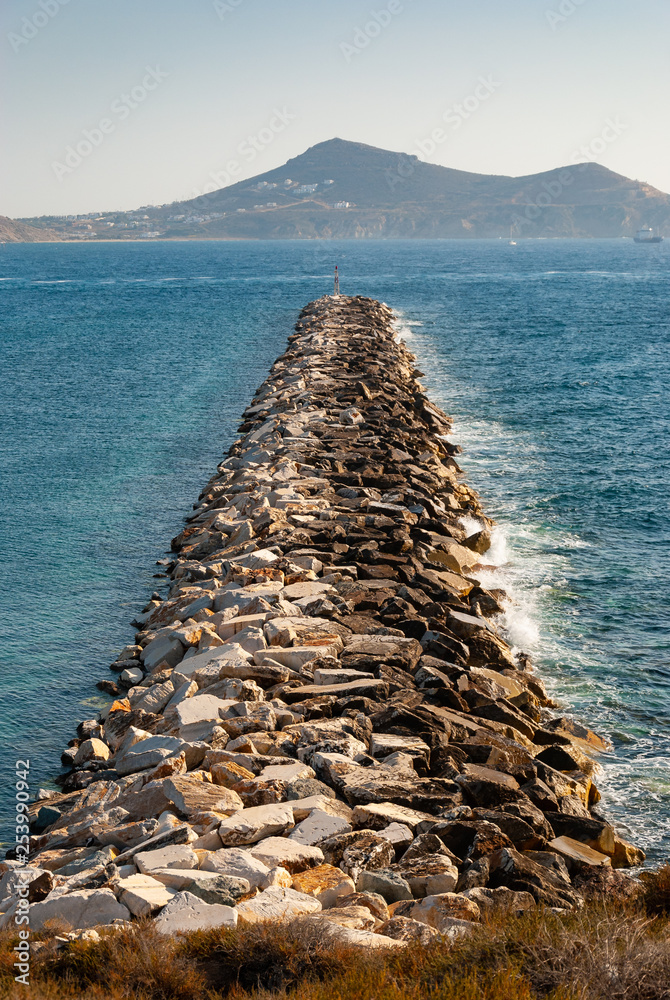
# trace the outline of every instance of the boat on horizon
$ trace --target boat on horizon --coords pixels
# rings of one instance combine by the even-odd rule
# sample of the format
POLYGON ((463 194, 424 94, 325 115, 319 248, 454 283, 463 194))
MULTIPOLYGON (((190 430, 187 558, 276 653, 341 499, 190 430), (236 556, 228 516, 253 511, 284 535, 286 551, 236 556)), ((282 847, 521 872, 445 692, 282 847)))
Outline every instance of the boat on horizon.
POLYGON ((663 242, 664 237, 655 235, 653 229, 649 227, 642 227, 636 234, 634 238, 634 243, 651 244, 657 244, 663 242))

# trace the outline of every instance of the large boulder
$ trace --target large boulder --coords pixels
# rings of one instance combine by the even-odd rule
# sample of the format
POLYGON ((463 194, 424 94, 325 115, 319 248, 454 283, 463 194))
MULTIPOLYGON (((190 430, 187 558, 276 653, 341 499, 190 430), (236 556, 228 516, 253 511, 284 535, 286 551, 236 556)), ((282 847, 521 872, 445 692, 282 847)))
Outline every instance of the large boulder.
POLYGON ((552 907, 571 908, 580 905, 581 901, 577 893, 566 887, 564 879, 547 868, 526 857, 512 848, 505 848, 494 853, 489 860, 490 870, 488 886, 495 889, 503 886, 518 892, 529 892, 537 902, 552 907))
POLYGON ((156 918, 154 925, 158 933, 165 935, 220 928, 233 929, 237 926, 238 914, 237 910, 229 906, 208 903, 189 892, 178 892, 156 918))
POLYGON ((237 911, 240 920, 244 923, 260 923, 270 921, 292 920, 297 917, 322 911, 322 903, 312 895, 308 895, 290 888, 270 887, 254 898, 238 904, 237 911))
POLYGON ((111 889, 101 888, 70 892, 69 894, 48 898, 30 905, 30 926, 33 931, 40 931, 49 920, 55 920, 67 924, 74 930, 93 928, 97 926, 110 924, 117 920, 129 920, 131 915, 129 909, 117 900, 111 889))

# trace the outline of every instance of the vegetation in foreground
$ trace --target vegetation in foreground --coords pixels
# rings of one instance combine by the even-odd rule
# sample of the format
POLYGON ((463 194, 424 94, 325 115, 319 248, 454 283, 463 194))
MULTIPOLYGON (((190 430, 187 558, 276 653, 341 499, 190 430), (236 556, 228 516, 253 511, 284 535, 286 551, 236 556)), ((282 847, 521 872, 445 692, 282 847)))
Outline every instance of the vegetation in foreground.
POLYGON ((96 944, 77 940, 59 948, 52 931, 35 936, 30 988, 14 983, 14 935, 6 931, 0 939, 0 995, 4 998, 29 997, 41 1000, 211 1000, 281 997, 313 1000, 540 1000, 668 1000, 670 993, 670 865, 645 877, 645 892, 637 903, 593 901, 577 914, 537 910, 518 918, 500 915, 477 927, 473 936, 454 945, 442 944, 371 954, 333 945, 313 921, 299 921, 286 925, 258 925, 225 932, 196 932, 176 940, 159 937, 150 922, 104 936, 96 944))

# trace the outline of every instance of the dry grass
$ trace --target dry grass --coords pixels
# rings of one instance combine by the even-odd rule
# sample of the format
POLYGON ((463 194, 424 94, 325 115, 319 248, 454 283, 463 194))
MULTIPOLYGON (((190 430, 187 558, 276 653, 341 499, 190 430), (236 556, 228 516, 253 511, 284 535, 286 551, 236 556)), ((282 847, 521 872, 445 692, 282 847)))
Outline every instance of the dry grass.
POLYGON ((286 925, 246 927, 233 932, 196 932, 178 940, 161 938, 148 922, 106 937, 98 944, 75 942, 59 950, 45 933, 33 956, 30 991, 13 983, 13 935, 0 934, 0 997, 42 1000, 252 1000, 282 997, 299 1000, 635 1000, 670 1000, 670 918, 657 914, 670 882, 670 869, 647 881, 645 901, 650 911, 628 905, 590 904, 580 913, 566 915, 537 910, 521 918, 496 917, 477 928, 473 936, 453 947, 443 944, 388 953, 367 954, 332 945, 309 920, 286 925))

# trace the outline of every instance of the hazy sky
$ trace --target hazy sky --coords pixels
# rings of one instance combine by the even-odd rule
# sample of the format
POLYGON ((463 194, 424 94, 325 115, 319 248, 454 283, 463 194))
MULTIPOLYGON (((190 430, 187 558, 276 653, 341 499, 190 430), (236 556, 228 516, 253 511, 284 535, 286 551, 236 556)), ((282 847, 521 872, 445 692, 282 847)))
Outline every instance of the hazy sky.
POLYGON ((236 164, 236 180, 272 169, 315 143, 337 136, 395 150, 418 151, 418 142, 431 162, 483 173, 529 174, 591 157, 614 170, 670 191, 670 141, 667 127, 669 0, 341 0, 327 3, 322 0, 3 0, 0 13, 1 79, 3 96, 0 213, 12 216, 79 213, 167 202, 196 195, 215 177, 224 186, 228 164, 236 164), (442 130, 431 149, 431 133, 442 130))

